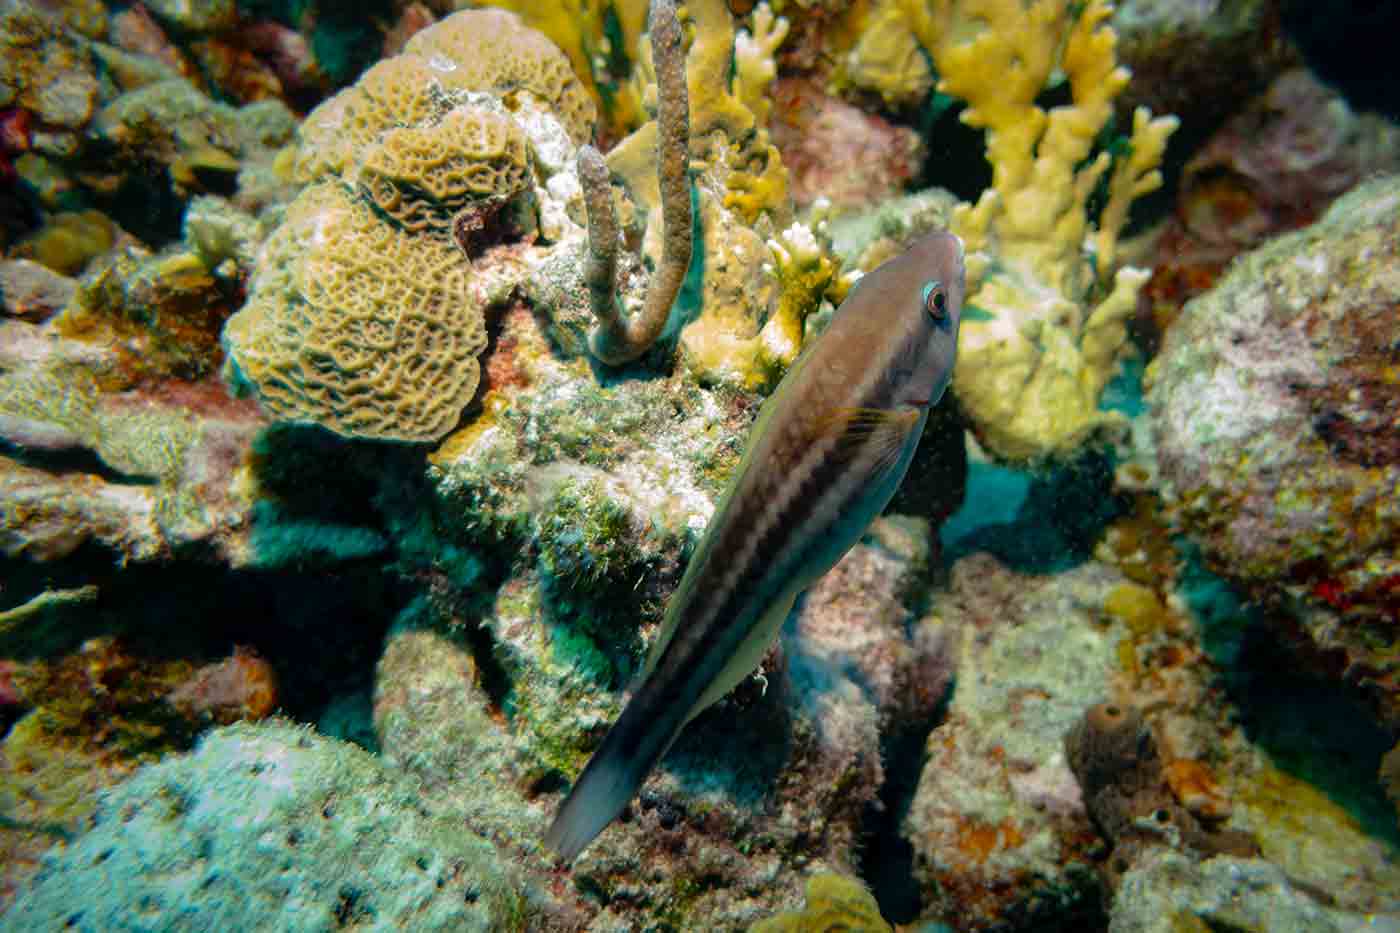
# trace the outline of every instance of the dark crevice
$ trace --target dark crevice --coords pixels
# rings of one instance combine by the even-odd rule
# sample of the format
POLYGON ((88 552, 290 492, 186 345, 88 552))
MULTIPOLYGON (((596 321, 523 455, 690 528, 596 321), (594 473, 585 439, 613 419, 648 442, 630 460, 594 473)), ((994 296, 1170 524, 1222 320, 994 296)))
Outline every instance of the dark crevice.
POLYGON ((21 446, 0 438, 0 456, 8 458, 24 466, 58 475, 82 474, 96 476, 104 482, 115 485, 155 485, 157 481, 153 478, 121 472, 110 467, 92 450, 81 447, 69 447, 58 449, 41 448, 21 446))
POLYGON ((858 871, 874 895, 884 918, 892 924, 911 924, 923 913, 920 886, 914 875, 914 850, 902 831, 902 825, 912 803, 923 768, 925 748, 930 734, 944 719, 954 691, 949 689, 932 715, 924 719, 918 718, 882 738, 881 751, 886 779, 876 800, 866 807, 861 823, 858 871))

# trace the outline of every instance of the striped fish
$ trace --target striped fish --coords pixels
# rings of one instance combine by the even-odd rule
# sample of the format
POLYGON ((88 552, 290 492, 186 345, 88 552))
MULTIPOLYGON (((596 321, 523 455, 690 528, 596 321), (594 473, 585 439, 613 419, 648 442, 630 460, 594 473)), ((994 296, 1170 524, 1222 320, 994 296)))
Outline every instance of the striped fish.
POLYGON ((800 593, 836 564, 889 502, 909 466, 932 405, 940 399, 951 378, 965 287, 962 243, 955 235, 941 231, 926 236, 858 282, 819 339, 799 359, 761 410, 744 457, 670 602, 641 684, 567 796, 544 840, 569 863, 620 813, 686 724, 756 669, 800 593))

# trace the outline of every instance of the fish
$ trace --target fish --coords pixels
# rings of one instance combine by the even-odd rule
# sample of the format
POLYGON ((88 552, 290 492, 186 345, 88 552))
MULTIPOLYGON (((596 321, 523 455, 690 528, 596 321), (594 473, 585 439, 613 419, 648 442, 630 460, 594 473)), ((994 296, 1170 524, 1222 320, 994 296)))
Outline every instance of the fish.
POLYGON ((951 381, 966 285, 963 244, 952 232, 936 231, 919 238, 906 251, 859 279, 820 336, 800 355, 761 409, 742 458, 671 599, 636 690, 560 806, 543 842, 569 864, 618 816, 690 720, 733 689, 757 668, 799 595, 840 560, 890 501, 907 471, 932 408, 951 381))

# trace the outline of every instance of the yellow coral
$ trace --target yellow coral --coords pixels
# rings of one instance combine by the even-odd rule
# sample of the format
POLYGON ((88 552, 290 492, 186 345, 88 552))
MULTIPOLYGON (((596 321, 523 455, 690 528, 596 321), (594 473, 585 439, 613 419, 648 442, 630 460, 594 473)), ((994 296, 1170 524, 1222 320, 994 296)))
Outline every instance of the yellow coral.
POLYGON ((838 85, 850 84, 854 87, 879 93, 887 105, 894 108, 912 107, 921 103, 933 89, 934 79, 926 57, 913 34, 899 0, 877 0, 861 17, 860 27, 850 50, 839 59, 838 85))
POLYGON ((728 190, 724 206, 738 210, 750 225, 764 212, 774 212, 783 223, 789 214, 786 170, 763 125, 769 109, 768 90, 776 71, 774 54, 788 32, 787 20, 773 17, 765 3, 755 11, 753 31, 736 33, 728 8, 722 0, 692 0, 685 7, 694 27, 695 41, 690 51, 687 71, 691 105, 692 156, 707 163, 715 176, 728 190))
POLYGON ((357 83, 325 101, 309 113, 299 129, 300 142, 295 170, 297 181, 309 182, 325 175, 343 173, 353 165, 360 152, 375 142, 384 131, 397 126, 415 126, 440 116, 448 106, 436 85, 437 74, 421 56, 403 54, 381 61, 366 72, 357 83))
POLYGON ((432 238, 414 237, 378 220, 371 208, 350 196, 339 182, 325 182, 306 189, 289 208, 286 219, 269 239, 247 306, 228 322, 224 338, 241 373, 256 386, 262 402, 277 418, 315 422, 345 436, 413 441, 434 441, 452 428, 475 391, 479 377, 478 355, 486 344, 482 309, 468 288, 468 267, 454 247, 432 238))
POLYGON ((485 0, 481 5, 506 9, 520 16, 524 23, 548 37, 571 61, 574 71, 596 101, 603 104, 609 126, 617 136, 635 126, 644 118, 639 91, 635 80, 623 82, 620 75, 606 73, 607 64, 634 50, 644 49, 640 37, 646 25, 648 2, 644 0, 616 0, 600 3, 589 0, 558 0, 544 4, 536 0, 485 0), (617 35, 610 35, 610 25, 615 23, 617 35), (611 47, 613 41, 620 41, 622 49, 611 47))
POLYGON ((704 382, 724 382, 753 391, 770 391, 801 352, 806 318, 817 309, 837 281, 838 263, 818 242, 809 228, 795 223, 765 245, 774 259, 772 279, 757 285, 743 276, 752 269, 743 261, 744 254, 764 255, 765 244, 749 229, 731 222, 710 204, 705 231, 717 230, 716 238, 729 243, 727 250, 706 249, 706 313, 682 332, 681 347, 686 366, 704 382), (760 329, 753 318, 753 308, 766 308, 771 302, 776 306, 760 329))
POLYGON ((592 100, 573 71, 567 57, 542 34, 524 25, 517 16, 504 10, 484 9, 461 11, 414 35, 406 45, 406 52, 422 56, 436 72, 444 86, 455 89, 493 92, 508 100, 515 91, 524 90, 540 98, 561 121, 576 144, 590 140, 596 113, 592 100))
POLYGON ((806 905, 804 911, 783 913, 754 924, 749 929, 749 933, 833 933, 838 930, 853 933, 893 933, 893 929, 882 917, 875 899, 859 881, 833 873, 812 875, 806 886, 806 905))
POLYGON ((461 106, 433 125, 389 129, 364 155, 356 176, 378 208, 408 231, 448 227, 452 215, 474 199, 493 197, 509 198, 527 189, 531 183, 526 135, 510 117, 469 106, 461 106))
POLYGON ((1118 239, 1130 202, 1161 184, 1156 167, 1176 120, 1137 113, 1128 157, 1119 161, 1108 181, 1110 199, 1092 232, 1087 202, 1112 162, 1107 152, 1091 158, 1095 139, 1111 117, 1113 100, 1126 85, 1130 74, 1115 61, 1116 34, 1105 22, 1112 10, 1106 0, 1089 0, 1080 7, 1064 0, 901 0, 919 39, 930 52, 941 77, 939 90, 965 99, 964 123, 987 130, 987 156, 993 167, 993 186, 973 205, 962 205, 951 223, 969 248, 970 304, 991 313, 991 320, 964 320, 954 386, 984 445, 1004 459, 1026 460, 1072 454, 1087 437, 1122 418, 1098 410, 1099 394, 1112 374, 1145 273, 1134 268, 1112 269, 1118 239), (1059 67, 1068 79, 1073 103, 1046 111, 1034 102, 1059 67))

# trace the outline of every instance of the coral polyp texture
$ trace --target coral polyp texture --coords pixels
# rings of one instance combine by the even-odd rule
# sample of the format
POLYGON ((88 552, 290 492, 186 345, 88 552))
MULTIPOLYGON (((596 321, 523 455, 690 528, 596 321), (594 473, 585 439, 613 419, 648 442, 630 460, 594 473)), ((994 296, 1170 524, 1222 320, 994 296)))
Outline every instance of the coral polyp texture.
POLYGON ((434 126, 393 128, 384 133, 379 142, 366 153, 357 178, 377 207, 404 229, 414 232, 430 227, 446 227, 455 214, 475 199, 510 198, 529 187, 530 173, 525 134, 515 121, 501 114, 466 106, 453 110, 434 126))
POLYGON ((480 310, 472 304, 467 290, 468 268, 461 254, 444 242, 412 235, 385 223, 337 182, 326 182, 305 190, 289 208, 286 219, 267 242, 248 305, 227 324, 225 336, 242 374, 257 385, 260 399, 270 412, 282 420, 315 422, 346 436, 411 441, 435 440, 451 429, 475 390, 479 375, 477 356, 487 343, 480 310))
POLYGON ((525 90, 537 97, 561 120, 576 145, 590 138, 596 113, 592 100, 571 68, 568 58, 541 33, 524 25, 512 12, 486 9, 461 12, 411 37, 405 48, 406 53, 423 57, 431 67, 443 75, 442 83, 455 89, 488 91, 509 101, 510 95, 525 90))
POLYGON ((905 0, 916 35, 931 55, 940 76, 938 89, 968 102, 961 120, 985 131, 994 184, 972 205, 962 205, 951 221, 969 251, 969 304, 990 313, 990 320, 969 319, 962 330, 954 388, 979 438, 994 455, 1014 461, 1032 461, 1073 454, 1088 438, 1121 419, 1098 410, 1099 394, 1114 372, 1127 335, 1125 324, 1148 272, 1128 267, 1114 270, 1116 246, 1132 201, 1161 185, 1157 166, 1177 119, 1152 116, 1141 107, 1134 115, 1126 155, 1114 160, 1106 150, 1095 153, 1095 140, 1112 118, 1114 100, 1129 82, 1128 72, 1117 65, 1109 3, 1094 0, 1082 5, 1042 0, 1027 5, 1018 0, 905 0), (1067 79, 1072 103, 1045 109, 1035 102, 1058 69, 1067 79), (1094 227, 1088 202, 1099 185, 1106 185, 1107 199, 1094 227))
MULTIPOLYGON (((224 337, 241 376, 252 383, 265 406, 280 420, 315 422, 345 436, 414 442, 436 441, 452 428, 477 388, 481 371, 476 357, 486 346, 484 318, 491 290, 472 264, 486 222, 533 188, 538 150, 557 168, 560 144, 537 126, 549 121, 566 147, 589 135, 594 107, 560 51, 510 13, 489 10, 461 12, 413 36, 404 53, 374 65, 356 84, 315 108, 303 124, 293 172, 299 181, 312 183, 288 209, 284 221, 265 244, 247 307, 230 322, 224 337)), ((561 221, 543 219, 546 234, 559 230, 561 221)))

